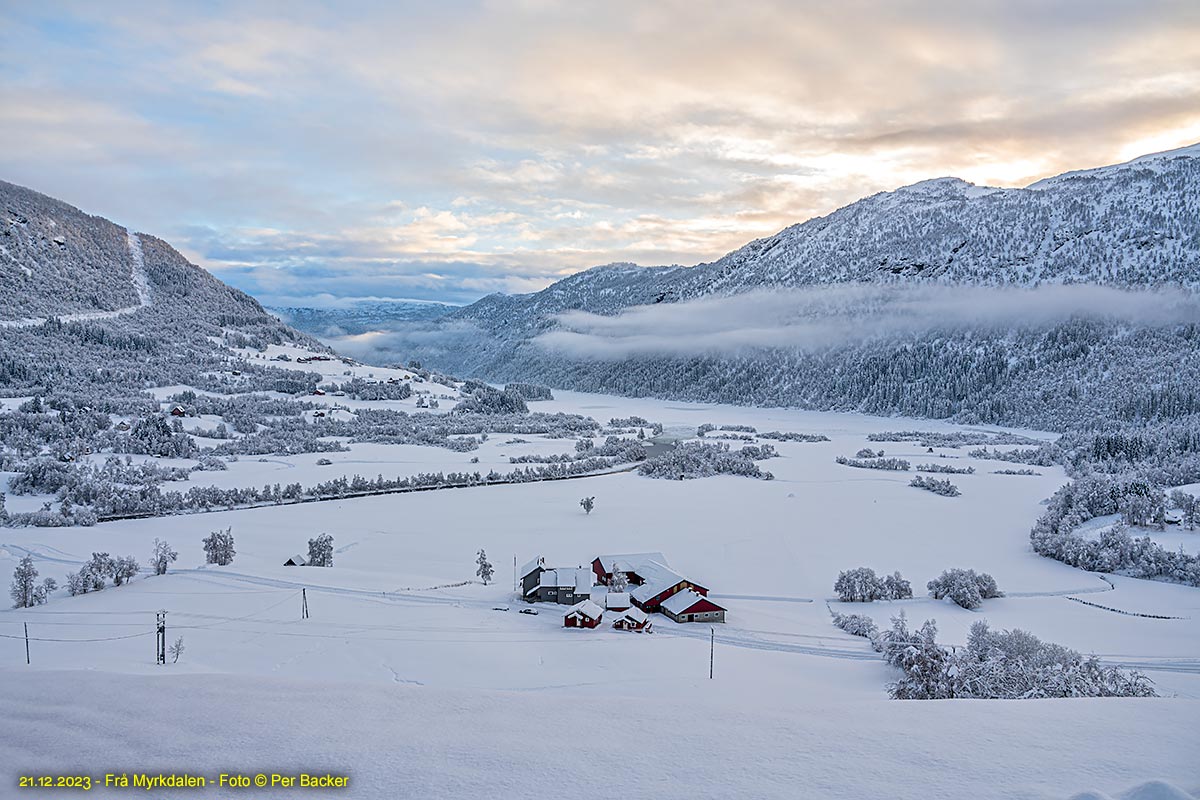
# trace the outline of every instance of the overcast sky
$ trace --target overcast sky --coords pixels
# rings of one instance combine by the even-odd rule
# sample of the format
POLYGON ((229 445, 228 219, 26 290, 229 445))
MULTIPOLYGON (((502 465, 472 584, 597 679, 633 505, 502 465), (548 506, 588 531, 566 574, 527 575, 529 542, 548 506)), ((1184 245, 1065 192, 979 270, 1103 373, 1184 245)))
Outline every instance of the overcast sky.
POLYGON ((1005 187, 1200 141, 1200 1, 1002 2, 630 2, 385 3, 63 2, 0 0, 0 179, 21 183, 133 228, 161 236, 223 279, 273 305, 322 305, 369 296, 468 302, 488 293, 534 291, 569 273, 601 263, 690 264, 713 259, 745 242, 881 190, 944 174, 1005 187))

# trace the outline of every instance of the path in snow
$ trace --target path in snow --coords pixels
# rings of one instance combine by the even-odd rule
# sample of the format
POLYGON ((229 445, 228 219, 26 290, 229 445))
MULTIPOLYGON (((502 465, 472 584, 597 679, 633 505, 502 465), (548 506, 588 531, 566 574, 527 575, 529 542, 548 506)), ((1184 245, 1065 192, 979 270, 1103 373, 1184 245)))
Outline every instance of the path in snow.
MULTIPOLYGON (((143 254, 139 237, 135 234, 127 231, 127 242, 132 262, 132 278, 139 302, 135 305, 111 311, 85 312, 55 316, 63 322, 77 322, 110 319, 129 314, 152 304, 148 276, 145 269, 143 254)), ((46 323, 46 317, 0 321, 0 328, 20 328, 35 327, 46 323)))

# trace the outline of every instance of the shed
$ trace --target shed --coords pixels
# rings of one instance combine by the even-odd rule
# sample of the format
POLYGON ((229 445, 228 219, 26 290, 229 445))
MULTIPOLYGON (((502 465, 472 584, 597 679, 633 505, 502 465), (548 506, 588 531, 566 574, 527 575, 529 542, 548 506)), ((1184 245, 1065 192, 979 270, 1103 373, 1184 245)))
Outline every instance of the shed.
POLYGON ((705 597, 689 589, 685 589, 670 596, 661 603, 660 610, 667 616, 678 623, 693 622, 725 622, 725 614, 726 610, 705 597))
POLYGON ((652 624, 649 620, 649 616, 644 612, 634 607, 632 607, 622 612, 613 623, 612 627, 619 630, 638 631, 650 632, 652 624))
POLYGON ((176 405, 171 408, 170 413, 172 416, 179 417, 183 417, 187 414, 185 410, 181 405, 176 405))
POLYGON ((564 627, 595 628, 601 623, 604 611, 599 606, 588 599, 574 605, 564 613, 564 627))
POLYGON ((294 555, 284 562, 284 566, 305 566, 309 564, 306 557, 299 554, 294 555))

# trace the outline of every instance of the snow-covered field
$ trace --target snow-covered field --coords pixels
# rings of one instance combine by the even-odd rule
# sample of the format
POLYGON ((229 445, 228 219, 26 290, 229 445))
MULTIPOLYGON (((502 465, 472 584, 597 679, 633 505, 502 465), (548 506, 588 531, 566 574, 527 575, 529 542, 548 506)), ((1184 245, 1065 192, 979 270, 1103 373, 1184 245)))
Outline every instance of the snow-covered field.
MULTIPOLYGON (((1039 468, 1040 476, 994 475, 1004 464, 970 459, 965 448, 928 454, 916 444, 867 442, 866 434, 888 430, 962 430, 946 423, 774 409, 752 409, 558 392, 531 409, 585 413, 600 421, 637 414, 680 434, 709 422, 828 435, 830 443, 774 443, 782 457, 762 463, 774 482, 725 476, 691 481, 657 481, 627 473, 568 481, 480 487, 114 523, 79 529, 0 529, 0 570, 31 552, 42 575, 61 579, 97 550, 147 560, 153 538, 166 538, 181 553, 170 574, 0 615, 1 783, 11 787, 19 774, 125 771, 334 771, 352 776, 345 797, 524 797, 543 793, 637 797, 1067 798, 1089 789, 1114 797, 1141 785, 1142 797, 1180 797, 1159 780, 1200 793, 1200 589, 1109 576, 1112 582, 1033 554, 1027 537, 1043 501, 1066 479, 1058 468, 1039 468), (916 623, 936 617, 943 641, 961 645, 973 620, 1015 628, 1145 671, 1157 684, 1158 700, 890 701, 884 686, 896 677, 864 641, 832 627, 828 602, 838 571, 862 564, 911 579, 917 599, 852 607, 883 621, 901 609, 916 623), (658 550, 729 610, 727 624, 715 626, 714 679, 709 680, 709 625, 678 625, 657 614, 651 635, 561 628, 561 606, 539 605, 539 616, 517 614, 512 566, 542 555, 552 565, 587 564, 596 554, 658 550), (907 486, 913 474, 856 469, 833 463, 867 445, 919 464, 946 455, 977 473, 949 476, 963 494, 951 499, 907 486), (925 582, 952 566, 989 571, 1008 595, 973 612, 922 597, 925 582), (335 537, 333 569, 284 567, 284 561, 322 531, 335 537), (205 566, 200 538, 231 526, 238 555, 229 567, 205 566), (167 609, 168 641, 183 636, 186 649, 177 664, 154 665, 154 619, 167 609), (493 585, 471 584, 479 547, 497 567, 493 585), (26 666, 22 624, 29 623, 31 665, 26 666), (584 494, 597 498, 592 515, 578 507, 584 494), (302 588, 312 615, 301 620, 302 588)), ((458 469, 503 469, 512 454, 565 452, 572 443, 536 438, 517 446, 498 433, 471 454, 411 446, 357 445, 316 467, 317 455, 244 457, 224 472, 197 472, 191 480, 229 486, 458 469)))

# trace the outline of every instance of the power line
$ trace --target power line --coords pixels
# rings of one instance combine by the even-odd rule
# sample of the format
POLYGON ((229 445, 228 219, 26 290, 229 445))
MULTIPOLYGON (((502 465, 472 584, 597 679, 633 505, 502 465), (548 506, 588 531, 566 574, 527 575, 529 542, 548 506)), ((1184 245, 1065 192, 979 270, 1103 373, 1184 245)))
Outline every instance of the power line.
MULTIPOLYGON (((134 638, 151 635, 155 631, 148 631, 140 633, 114 637, 77 639, 29 637, 29 641, 54 642, 94 642, 115 641, 134 638)), ((5 634, 0 634, 0 638, 17 639, 22 641, 26 637, 5 634)))
POLYGON ((220 621, 204 625, 182 626, 175 626, 178 628, 194 630, 210 628, 222 625, 249 619, 257 615, 271 610, 300 595, 301 591, 297 591, 271 605, 241 617, 235 618, 225 618, 220 621))

